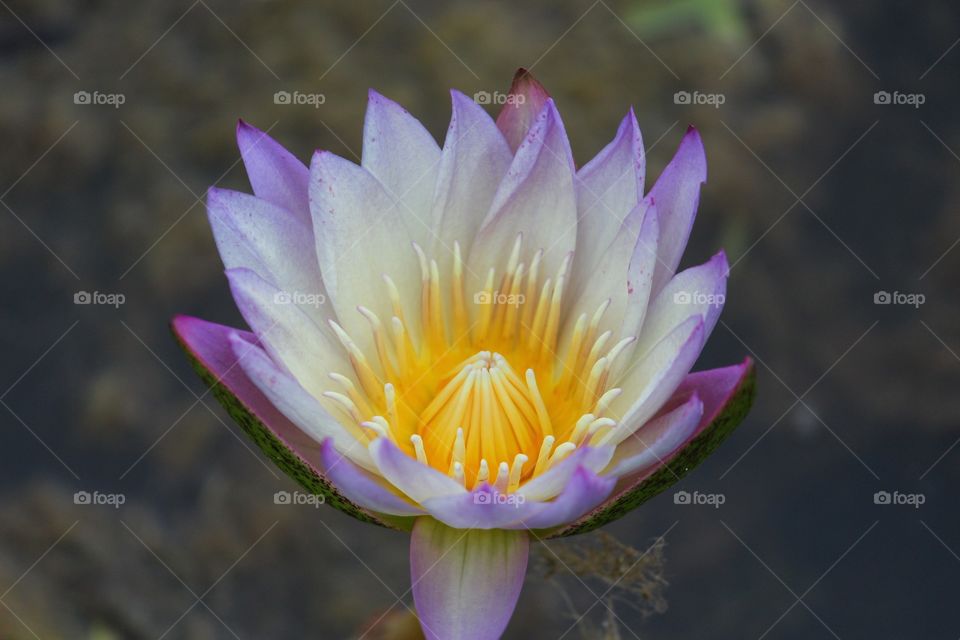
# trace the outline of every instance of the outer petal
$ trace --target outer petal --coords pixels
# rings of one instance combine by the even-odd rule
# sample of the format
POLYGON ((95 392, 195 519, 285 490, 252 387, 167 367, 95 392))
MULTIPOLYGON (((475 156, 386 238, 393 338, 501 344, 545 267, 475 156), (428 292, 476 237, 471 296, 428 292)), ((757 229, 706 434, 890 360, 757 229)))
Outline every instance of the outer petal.
POLYGON ((495 640, 501 636, 510 620, 523 584, 529 551, 529 535, 523 531, 452 529, 428 517, 417 519, 413 531, 410 556, 414 601, 427 640, 495 640))
POLYGON ((309 225, 310 221, 308 198, 308 171, 305 165, 282 146, 266 134, 241 120, 237 128, 237 139, 241 154, 253 191, 258 197, 290 211, 304 223, 309 225))
POLYGON ((548 100, 517 153, 471 249, 468 264, 472 283, 476 286, 468 295, 480 290, 480 285, 489 268, 493 267, 501 271, 507 263, 517 236, 522 234, 525 259, 529 259, 539 248, 544 250, 542 266, 548 277, 555 277, 561 263, 574 248, 576 237, 576 200, 573 180, 574 172, 572 153, 559 115, 552 100, 548 100))
POLYGON ((369 451, 381 475, 416 502, 420 503, 437 496, 466 494, 466 489, 449 476, 419 462, 402 451, 389 439, 380 437, 373 441, 369 447, 369 451))
POLYGON ((339 321, 358 345, 368 353, 372 353, 372 339, 368 323, 357 310, 358 305, 364 305, 376 313, 382 322, 388 322, 393 313, 383 277, 388 274, 398 288, 408 325, 406 329, 414 335, 419 335, 420 269, 398 206, 373 175, 363 168, 327 152, 317 152, 311 166, 310 199, 321 271, 339 321))
POLYGON ((238 333, 243 340, 251 342, 255 339, 253 335, 192 317, 176 316, 170 324, 173 332, 197 373, 211 389, 212 393, 257 446, 283 471, 311 493, 325 496, 327 503, 344 512, 363 521, 389 526, 383 519, 344 498, 314 465, 319 456, 319 445, 279 411, 248 377, 238 362, 227 337, 232 333, 238 333))
POLYGON ((520 146, 536 118, 550 97, 544 87, 525 69, 519 68, 513 79, 506 103, 497 118, 496 123, 510 146, 511 151, 515 152, 520 146))
POLYGON ((332 439, 326 439, 321 446, 321 466, 324 473, 347 498, 362 507, 371 511, 398 516, 408 516, 423 515, 423 510, 407 501, 389 489, 383 479, 358 467, 337 452, 332 439))
POLYGON ((650 193, 657 205, 660 218, 661 232, 659 246, 659 259, 654 278, 653 290, 657 293, 673 275, 678 265, 689 238, 699 201, 700 187, 706 180, 706 159, 702 141, 697 130, 690 126, 674 157, 654 185, 650 193))
POLYGON ((380 181, 394 200, 399 201, 398 215, 405 222, 411 237, 423 247, 429 246, 433 239, 431 209, 440 159, 440 149, 432 136, 421 123, 398 104, 371 90, 369 96, 364 128, 361 165, 380 181))
POLYGON ((335 342, 296 306, 288 303, 282 292, 248 269, 231 269, 226 272, 234 298, 241 313, 260 341, 276 362, 281 363, 305 389, 318 398, 334 385, 326 374, 332 372, 345 373, 351 371, 350 365, 342 355, 342 346, 335 342))
POLYGON ((287 294, 290 300, 316 321, 323 323, 331 315, 319 268, 310 220, 301 213, 296 213, 261 198, 238 192, 213 188, 208 193, 208 216, 224 266, 228 269, 243 268, 252 270, 265 280, 287 294))
POLYGON ((605 249, 613 243, 624 220, 642 199, 645 170, 645 157, 641 134, 632 108, 620 125, 615 138, 595 157, 577 172, 576 179, 578 217, 576 246, 577 250, 571 282, 571 291, 580 292, 592 283, 594 269, 605 253, 605 249))
POLYGON ((619 445, 612 461, 605 474, 617 477, 634 473, 661 464, 683 443, 687 441, 701 420, 703 412, 703 404, 695 392, 687 401, 678 407, 659 416, 640 428, 619 445))
POLYGON ((670 405, 682 402, 695 391, 704 404, 703 416, 694 433, 654 471, 644 470, 622 480, 611 498, 594 510, 571 525, 554 532, 551 537, 572 535, 589 531, 615 520, 678 481, 714 451, 742 420, 750 409, 755 393, 755 371, 751 360, 747 359, 740 365, 690 374, 678 389, 670 405))
POLYGON ((437 257, 441 274, 449 273, 454 243, 458 241, 464 253, 468 250, 482 221, 482 216, 477 213, 488 211, 498 188, 512 161, 513 155, 503 136, 485 110, 460 92, 452 91, 452 115, 440 160, 436 194, 433 205, 433 219, 437 225, 437 237, 433 238, 433 255, 437 257))

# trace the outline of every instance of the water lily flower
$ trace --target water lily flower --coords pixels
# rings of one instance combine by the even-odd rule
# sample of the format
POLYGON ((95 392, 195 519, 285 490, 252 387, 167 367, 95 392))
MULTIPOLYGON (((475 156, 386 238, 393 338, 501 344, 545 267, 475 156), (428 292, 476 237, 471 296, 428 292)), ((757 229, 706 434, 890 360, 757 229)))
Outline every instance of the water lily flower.
POLYGON ((453 90, 452 115, 442 148, 417 120, 397 104, 371 90, 364 125, 361 164, 318 150, 308 167, 264 133, 241 121, 237 139, 254 195, 211 188, 208 199, 209 218, 235 301, 251 332, 180 315, 173 322, 173 330, 198 371, 224 406, 269 457, 308 490, 361 520, 409 532, 413 599, 423 631, 430 640, 481 640, 499 637, 508 625, 524 579, 530 541, 588 531, 622 515, 672 484, 714 449, 745 415, 753 395, 751 360, 726 368, 690 373, 723 308, 728 268, 723 251, 703 264, 676 272, 690 233, 707 167, 698 131, 688 129, 674 157, 648 191, 645 184, 645 154, 634 111, 627 113, 612 141, 578 170, 555 102, 529 74, 520 70, 496 121, 473 99, 453 90))

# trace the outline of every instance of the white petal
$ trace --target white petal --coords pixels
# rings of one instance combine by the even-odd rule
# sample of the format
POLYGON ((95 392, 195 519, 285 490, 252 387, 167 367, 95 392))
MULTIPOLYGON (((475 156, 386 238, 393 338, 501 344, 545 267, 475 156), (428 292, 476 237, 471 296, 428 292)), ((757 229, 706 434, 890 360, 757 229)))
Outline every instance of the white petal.
POLYGON ((574 170, 572 154, 562 122, 552 100, 548 100, 517 152, 506 176, 499 188, 486 218, 470 251, 468 263, 471 286, 467 291, 478 291, 490 266, 501 270, 506 265, 517 236, 522 234, 525 257, 529 258, 539 249, 544 249, 543 266, 546 277, 555 277, 563 260, 574 249, 576 238, 576 198, 573 180, 574 170))
POLYGON ((323 284, 317 259, 312 229, 308 219, 255 196, 222 189, 210 189, 208 196, 208 216, 225 269, 244 268, 254 271, 265 280, 288 294, 293 302, 318 323, 325 323, 332 313, 323 284))
POLYGON ((431 211, 440 160, 440 149, 432 136, 421 123, 398 104, 371 90, 365 118, 361 165, 378 179, 393 199, 401 203, 397 213, 405 223, 412 239, 424 247, 430 246, 433 237, 431 211))
POLYGON ((513 156, 502 134, 485 110, 468 97, 457 91, 452 91, 452 115, 441 157, 432 219, 437 222, 437 237, 433 239, 434 255, 438 261, 441 274, 449 273, 454 242, 458 242, 466 255, 500 184, 507 172, 513 156))
POLYGON ((576 182, 578 217, 576 255, 571 283, 571 290, 578 293, 589 287, 593 281, 592 275, 596 266, 602 259, 607 248, 613 243, 624 220, 642 199, 645 169, 645 158, 642 139, 632 108, 620 125, 614 139, 589 162, 577 172, 576 182))
POLYGON ((642 356, 673 329, 691 317, 699 316, 704 318, 704 339, 708 338, 718 319, 725 300, 727 278, 729 269, 725 254, 721 251, 705 263, 688 269, 674 276, 652 301, 635 349, 636 354, 642 356))
POLYGON ((333 372, 348 374, 351 369, 343 354, 342 346, 336 343, 296 306, 286 302, 282 292, 248 269, 230 269, 227 273, 233 295, 239 309, 247 322, 275 361, 282 364, 301 385, 317 398, 333 385, 327 374, 333 372))
POLYGON ((317 152, 311 166, 310 198, 317 244, 317 252, 324 281, 340 323, 365 353, 373 354, 373 342, 368 323, 357 310, 358 305, 368 307, 385 323, 394 315, 382 275, 388 275, 397 286, 410 333, 419 336, 420 271, 407 229, 396 203, 368 171, 344 159, 327 152, 317 152))
POLYGON ((691 317, 656 344, 632 369, 628 369, 620 385, 624 392, 614 400, 609 409, 609 415, 619 423, 605 440, 603 444, 618 444, 631 433, 631 429, 643 424, 658 412, 691 369, 702 349, 704 337, 704 323, 701 317, 691 317))

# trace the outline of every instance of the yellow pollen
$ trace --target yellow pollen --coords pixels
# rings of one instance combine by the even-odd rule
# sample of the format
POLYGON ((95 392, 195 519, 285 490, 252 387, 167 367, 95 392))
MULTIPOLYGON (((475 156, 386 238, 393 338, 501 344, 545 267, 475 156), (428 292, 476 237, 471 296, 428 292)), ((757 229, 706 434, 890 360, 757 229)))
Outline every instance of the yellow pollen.
POLYGON ((332 386, 324 393, 325 401, 341 422, 363 443, 387 437, 411 457, 446 474, 470 489, 485 483, 502 492, 515 492, 523 483, 543 473, 582 446, 596 446, 617 424, 604 413, 621 391, 608 385, 616 359, 635 338, 627 335, 610 347, 614 335, 609 330, 597 335, 609 301, 576 316, 571 328, 563 309, 572 256, 567 254, 556 273, 545 273, 544 250, 524 251, 523 239, 517 235, 503 272, 493 269, 469 279, 459 243, 454 243, 452 264, 446 272, 417 245, 413 245, 420 271, 419 316, 413 325, 403 315, 401 293, 389 275, 383 275, 384 294, 389 301, 390 317, 380 317, 366 306, 357 310, 366 319, 373 338, 371 351, 363 352, 340 324, 330 322, 353 370, 328 373, 332 386), (482 281, 479 291, 467 291, 467 281, 482 281))

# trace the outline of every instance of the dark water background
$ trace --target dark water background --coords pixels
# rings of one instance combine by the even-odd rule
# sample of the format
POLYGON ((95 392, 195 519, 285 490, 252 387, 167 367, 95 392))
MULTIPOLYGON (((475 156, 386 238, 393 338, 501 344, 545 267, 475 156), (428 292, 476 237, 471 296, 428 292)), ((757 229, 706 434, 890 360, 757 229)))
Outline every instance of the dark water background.
MULTIPOLYGON (((733 264, 726 310, 698 368, 728 364, 751 353, 758 362, 759 396, 753 413, 727 443, 679 487, 726 497, 721 508, 675 505, 669 491, 609 528, 622 542, 643 548, 665 533, 668 612, 644 618, 624 598, 614 603, 622 638, 958 638, 960 403, 960 218, 960 124, 957 120, 960 8, 950 1, 833 3, 817 0, 677 0, 382 2, 88 2, 0 1, 0 301, 0 638, 345 638, 404 596, 408 583, 405 536, 360 524, 332 510, 274 505, 273 492, 296 488, 256 453, 195 378, 167 332, 167 319, 179 312, 239 325, 205 218, 202 196, 209 185, 248 189, 232 136, 237 116, 258 125, 305 159, 317 147, 355 158, 368 86, 401 102, 441 138, 449 115, 448 90, 503 92, 516 66, 530 66, 557 99, 580 164, 609 140, 628 105, 635 104, 650 154, 649 183, 669 159, 687 123, 696 123, 706 142, 710 175, 686 261, 696 264, 724 246, 733 264), (274 104, 277 90, 324 94, 320 108, 274 104), (75 491, 124 494, 121 508, 73 504, 75 491), (77 291, 123 293, 122 307, 74 305, 77 291), (873 304, 878 290, 925 295, 920 307, 873 304), (721 93, 721 107, 674 104, 675 91, 721 93), (924 495, 922 507, 874 504, 877 491, 924 495), (125 96, 121 107, 75 104, 78 90, 125 96), (876 91, 924 96, 920 106, 875 103, 876 91)), ((507 638, 583 637, 571 625, 605 589, 567 576, 562 582, 570 601, 532 577, 507 638)), ((599 604, 586 615, 594 624, 607 615, 599 604)))

